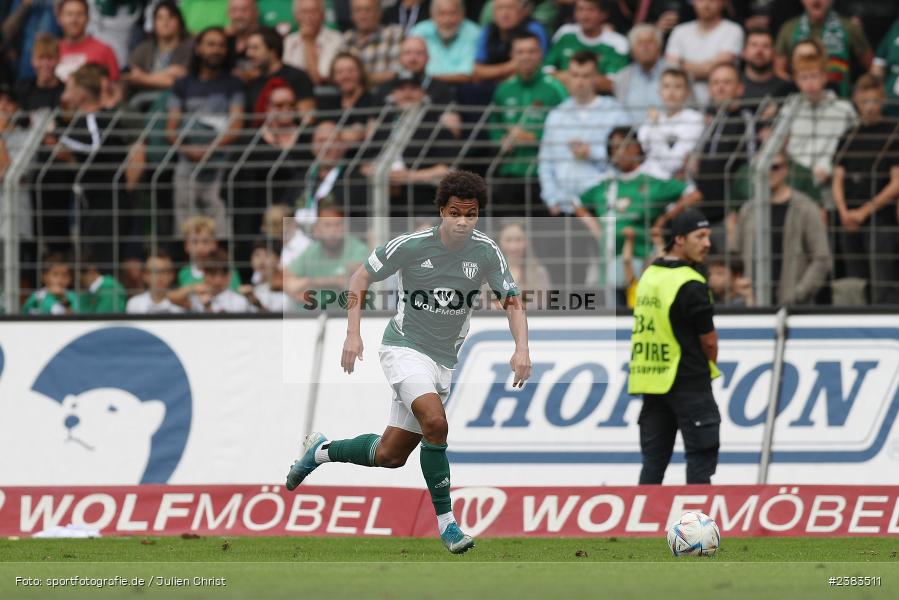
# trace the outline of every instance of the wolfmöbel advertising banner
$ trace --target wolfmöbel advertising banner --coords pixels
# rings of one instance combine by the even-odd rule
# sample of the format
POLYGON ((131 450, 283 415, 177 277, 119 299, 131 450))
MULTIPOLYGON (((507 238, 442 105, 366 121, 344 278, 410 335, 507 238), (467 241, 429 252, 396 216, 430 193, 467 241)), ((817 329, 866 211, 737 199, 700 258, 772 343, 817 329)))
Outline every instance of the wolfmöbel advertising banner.
MULTIPOLYGON (((333 439, 384 430, 392 394, 378 364, 378 348, 387 317, 363 318, 364 359, 349 376, 338 365, 346 328, 344 319, 330 319, 325 327, 320 372, 313 373, 318 322, 314 319, 171 320, 23 322, 0 322, 0 453, 0 486, 168 484, 172 485, 281 483, 308 430, 320 430, 333 439)), ((512 389, 508 362, 514 348, 505 317, 476 316, 461 351, 447 408, 453 485, 469 487, 631 485, 637 482, 640 464, 638 417, 642 401, 625 393, 631 319, 598 317, 552 317, 541 315, 530 318, 530 349, 535 374, 522 389, 512 389)), ((798 316, 790 319, 769 482, 777 484, 899 484, 899 316, 798 316)), ((756 482, 774 352, 774 319, 770 316, 718 316, 721 377, 712 384, 722 417, 720 462, 715 484, 748 484, 756 482)), ((420 486, 421 477, 416 453, 404 468, 389 470, 328 463, 309 478, 310 485, 420 486)), ((685 482, 680 441, 664 482, 673 485, 685 482)))
MULTIPOLYGON (((810 536, 899 535, 899 497, 896 486, 643 486, 621 487, 481 487, 456 488, 452 491, 454 512, 464 530, 478 537, 514 536, 569 537, 616 536, 664 537, 668 525, 688 509, 704 511, 717 521, 727 543, 728 536, 810 536)), ((69 525, 98 531, 103 535, 177 535, 187 533, 203 535, 435 536, 434 513, 426 491, 408 488, 388 488, 303 486, 293 493, 276 486, 177 486, 143 485, 114 487, 32 488, 0 487, 0 536, 27 536, 69 525)))

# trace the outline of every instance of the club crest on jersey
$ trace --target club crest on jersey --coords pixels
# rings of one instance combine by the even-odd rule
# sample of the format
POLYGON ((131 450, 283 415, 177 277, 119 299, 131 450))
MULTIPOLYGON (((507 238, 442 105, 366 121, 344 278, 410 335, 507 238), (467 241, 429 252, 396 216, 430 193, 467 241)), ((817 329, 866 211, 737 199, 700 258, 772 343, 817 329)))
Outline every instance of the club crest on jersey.
POLYGON ((451 288, 440 287, 433 290, 433 295, 440 307, 445 308, 455 299, 456 292, 457 291, 451 288))
POLYGON ((473 280, 479 271, 479 267, 478 263, 474 262, 466 261, 462 261, 462 267, 463 271, 466 277, 473 280))

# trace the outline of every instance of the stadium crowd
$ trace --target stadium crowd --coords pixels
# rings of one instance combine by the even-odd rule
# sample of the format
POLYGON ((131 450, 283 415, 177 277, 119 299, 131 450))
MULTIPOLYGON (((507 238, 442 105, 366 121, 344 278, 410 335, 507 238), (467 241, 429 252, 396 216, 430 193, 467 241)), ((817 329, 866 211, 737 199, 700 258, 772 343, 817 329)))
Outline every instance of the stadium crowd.
POLYGON ((899 304, 899 4, 828 0, 248 0, 6 0, 0 3, 0 174, 8 169, 41 114, 54 113, 15 198, 2 198, 16 212, 24 314, 283 311, 297 308, 322 289, 343 290, 351 270, 371 252, 365 225, 378 152, 389 145, 409 108, 422 111, 405 146, 389 169, 390 215, 420 228, 435 225, 434 184, 453 167, 485 173, 491 188, 490 223, 522 287, 597 286, 614 271, 619 303, 630 303, 642 266, 659 253, 664 228, 681 210, 697 205, 714 225, 708 281, 718 304, 752 307, 759 204, 751 168, 788 102, 792 102, 788 136, 771 161, 765 197, 770 200, 771 298, 775 304, 899 304), (595 257, 580 269, 564 263, 572 255, 595 257), (603 254, 608 234, 614 235, 614 257, 603 254))

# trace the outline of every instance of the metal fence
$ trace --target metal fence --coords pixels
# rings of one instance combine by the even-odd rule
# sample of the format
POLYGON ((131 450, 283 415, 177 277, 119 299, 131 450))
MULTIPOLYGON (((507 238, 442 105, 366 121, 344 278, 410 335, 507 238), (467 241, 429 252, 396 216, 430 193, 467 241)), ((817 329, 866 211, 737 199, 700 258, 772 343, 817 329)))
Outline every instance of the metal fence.
MULTIPOLYGON (((277 250, 283 242, 283 219, 333 203, 347 215, 347 229, 374 247, 397 234, 437 220, 433 197, 440 175, 453 168, 481 173, 488 181, 489 203, 479 227, 495 235, 509 219, 520 221, 534 251, 558 290, 604 288, 608 305, 626 303, 629 280, 621 275, 623 264, 638 276, 641 266, 658 254, 658 223, 672 205, 697 202, 713 221, 713 276, 720 302, 764 306, 782 303, 785 276, 821 275, 803 295, 794 295, 785 303, 895 303, 899 277, 895 197, 884 201, 866 222, 848 232, 834 203, 831 180, 836 163, 848 161, 842 177, 854 192, 844 202, 852 207, 877 197, 889 184, 899 131, 896 121, 868 135, 869 161, 862 151, 837 149, 838 128, 824 117, 809 132, 796 133, 803 112, 799 98, 736 103, 693 117, 691 149, 676 148, 685 124, 661 114, 656 123, 630 129, 623 143, 607 147, 611 123, 583 122, 562 132, 542 125, 550 109, 421 105, 328 113, 282 122, 277 114, 247 115, 233 140, 221 144, 224 128, 221 115, 187 114, 171 136, 166 135, 167 113, 123 109, 94 115, 47 113, 14 115, 3 137, 11 159, 2 174, 3 300, 7 313, 19 312, 23 299, 41 284, 44 257, 53 251, 67 254, 77 274, 87 262, 131 287, 139 287, 139 258, 161 250, 185 262, 181 225, 191 215, 206 214, 216 222, 218 239, 239 272, 249 275, 251 250, 260 243, 277 250), (772 185, 781 147, 809 134, 808 148, 833 146, 829 177, 823 179, 798 156, 789 156, 787 183, 817 205, 820 228, 772 215, 772 185), (556 176, 565 192, 553 199, 546 198, 548 177, 556 176), (624 150, 634 138, 643 142, 643 155, 627 158, 624 150), (583 141, 590 149, 584 157, 574 158, 571 141, 583 141), (819 229, 825 235, 827 255, 811 239, 819 229), (508 135, 513 128, 526 134, 513 143, 508 135), (594 216, 576 216, 581 206, 594 216)), ((71 287, 82 292, 84 284, 75 276, 71 287)))

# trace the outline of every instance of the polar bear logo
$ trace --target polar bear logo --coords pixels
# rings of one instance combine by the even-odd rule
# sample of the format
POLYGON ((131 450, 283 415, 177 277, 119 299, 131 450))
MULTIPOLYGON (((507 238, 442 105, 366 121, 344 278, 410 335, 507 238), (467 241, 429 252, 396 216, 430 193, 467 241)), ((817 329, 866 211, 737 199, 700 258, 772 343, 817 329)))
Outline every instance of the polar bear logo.
POLYGON ((60 434, 56 438, 64 441, 58 460, 69 464, 67 483, 95 483, 100 480, 128 483, 166 483, 180 460, 186 444, 191 422, 192 402, 189 381, 180 360, 167 344, 151 333, 131 327, 111 327, 88 333, 67 345, 51 359, 35 381, 31 390, 58 403, 60 410, 47 426, 60 434))

